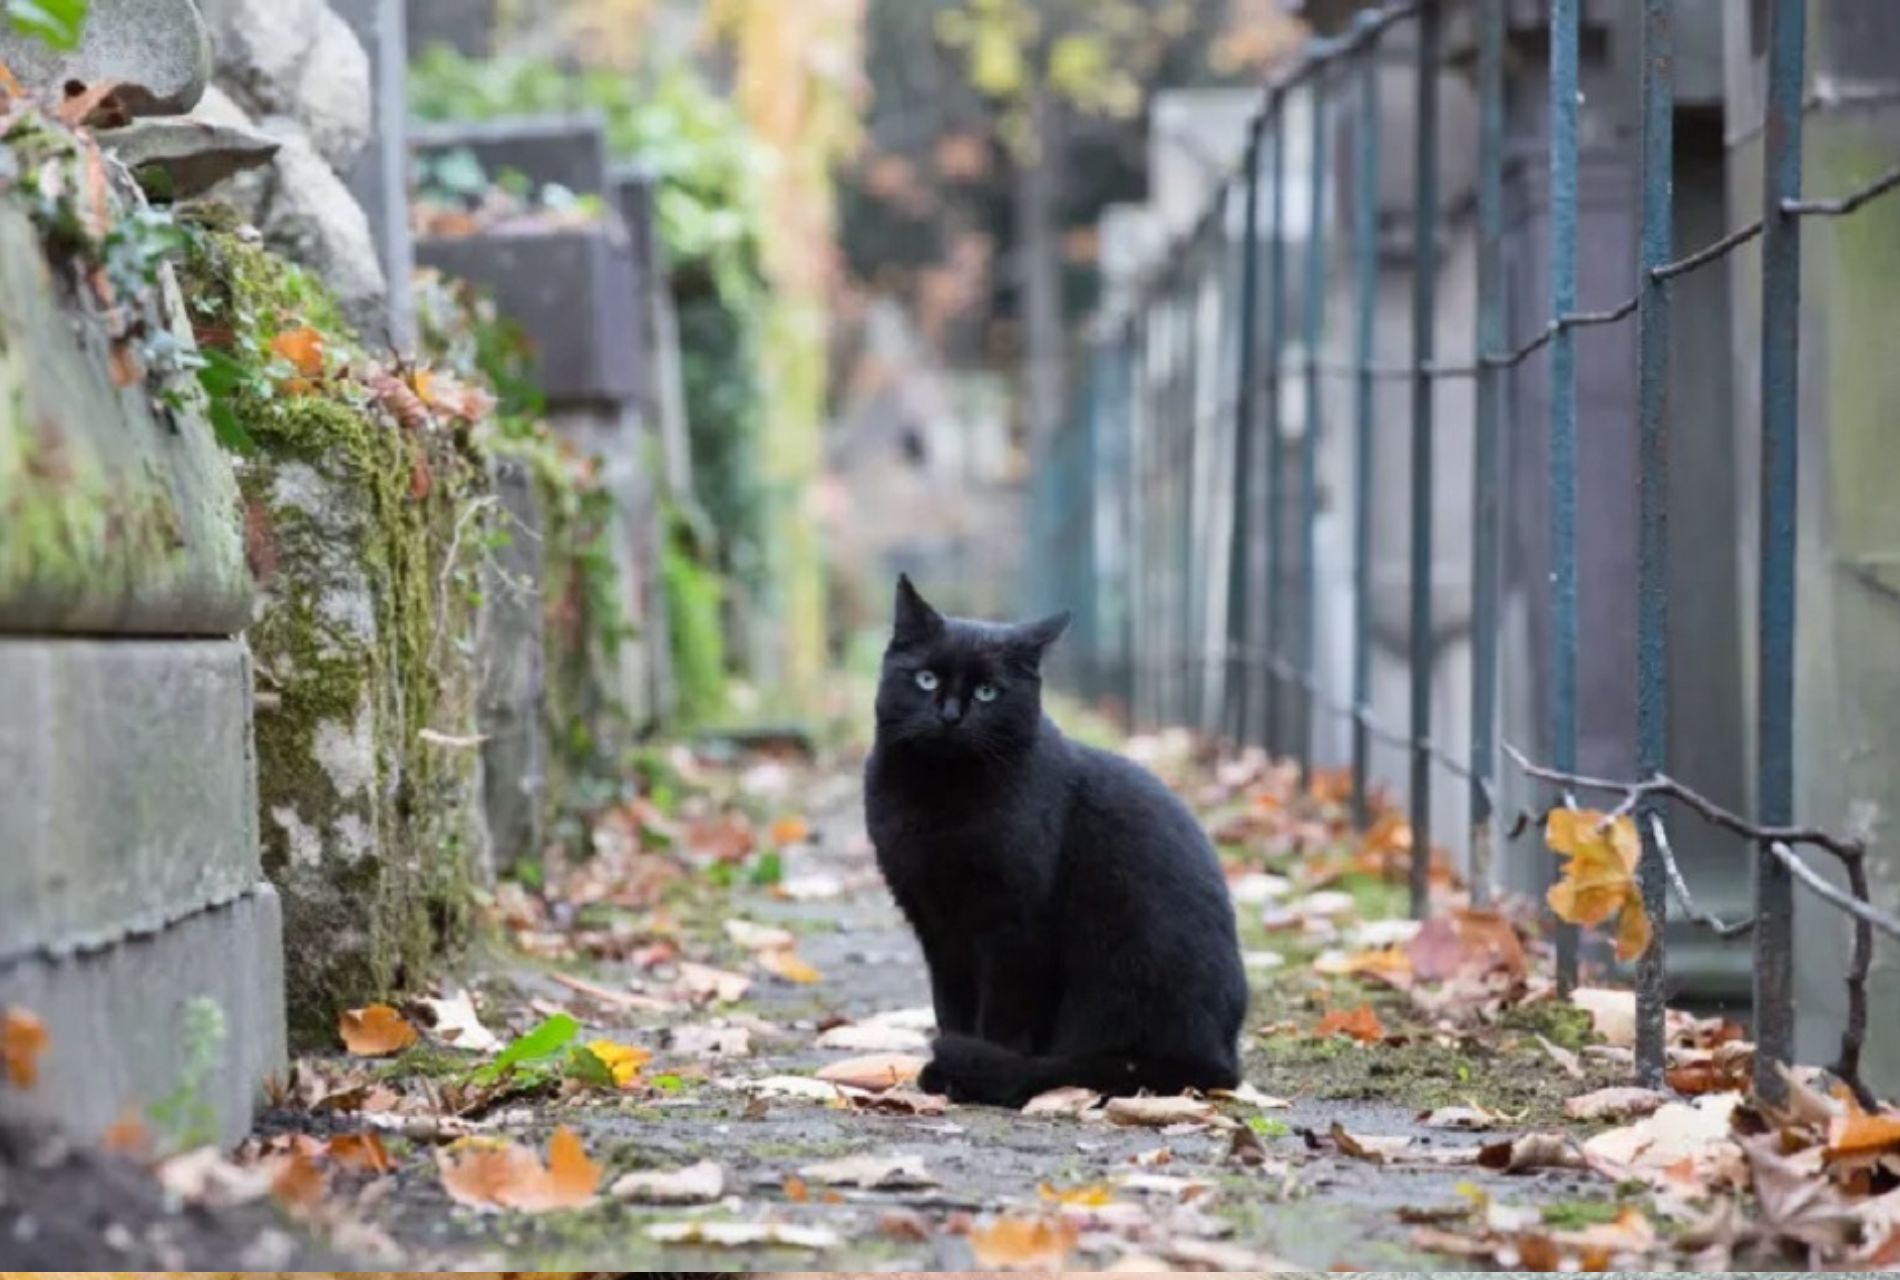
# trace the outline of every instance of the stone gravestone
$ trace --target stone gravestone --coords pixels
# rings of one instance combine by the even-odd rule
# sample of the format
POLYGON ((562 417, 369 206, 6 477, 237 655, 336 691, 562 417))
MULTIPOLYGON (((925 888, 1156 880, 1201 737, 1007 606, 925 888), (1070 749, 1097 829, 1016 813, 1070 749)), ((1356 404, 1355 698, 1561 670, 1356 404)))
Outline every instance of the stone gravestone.
POLYGON ((436 45, 444 45, 470 58, 493 57, 495 33, 498 19, 498 0, 406 0, 407 26, 410 49, 420 55, 436 45))
POLYGON ((388 287, 388 330, 382 337, 399 350, 409 350, 415 343, 415 317, 412 281, 414 255, 409 218, 406 72, 408 57, 404 0, 333 0, 333 6, 361 41, 371 60, 373 100, 369 143, 341 176, 366 213, 388 287))

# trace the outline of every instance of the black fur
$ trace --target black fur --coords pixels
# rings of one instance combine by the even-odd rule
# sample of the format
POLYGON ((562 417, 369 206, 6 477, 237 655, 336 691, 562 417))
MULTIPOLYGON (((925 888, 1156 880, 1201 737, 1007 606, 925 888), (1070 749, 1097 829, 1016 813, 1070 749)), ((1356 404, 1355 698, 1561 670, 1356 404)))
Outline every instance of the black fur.
POLYGON ((1041 656, 1067 626, 1067 614, 1016 626, 943 618, 900 577, 894 626, 877 696, 877 736, 866 774, 867 823, 884 877, 919 938, 930 972, 939 1036, 921 1084, 960 1100, 1014 1106, 1049 1088, 1072 1083, 1112 1094, 1232 1087, 1239 1081, 1237 1041, 1247 1002, 1231 900, 1212 846, 1187 807, 1150 773, 1119 756, 1070 742, 1041 710, 1041 656), (918 672, 934 675, 934 689, 920 687, 918 672))

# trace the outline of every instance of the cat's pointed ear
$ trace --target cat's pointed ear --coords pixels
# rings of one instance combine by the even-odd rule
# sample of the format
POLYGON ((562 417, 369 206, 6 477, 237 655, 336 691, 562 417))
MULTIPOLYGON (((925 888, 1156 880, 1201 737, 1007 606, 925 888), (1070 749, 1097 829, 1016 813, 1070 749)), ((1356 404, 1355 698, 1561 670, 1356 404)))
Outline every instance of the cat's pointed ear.
POLYGON ((1039 620, 1018 625, 1014 630, 1014 637, 1018 646, 1030 660, 1033 665, 1039 666, 1043 654, 1067 630, 1072 618, 1071 611, 1065 610, 1039 620))
POLYGON ((944 623, 942 616, 919 594, 907 575, 900 575, 896 590, 892 640, 893 644, 905 644, 929 639, 943 629, 944 623))

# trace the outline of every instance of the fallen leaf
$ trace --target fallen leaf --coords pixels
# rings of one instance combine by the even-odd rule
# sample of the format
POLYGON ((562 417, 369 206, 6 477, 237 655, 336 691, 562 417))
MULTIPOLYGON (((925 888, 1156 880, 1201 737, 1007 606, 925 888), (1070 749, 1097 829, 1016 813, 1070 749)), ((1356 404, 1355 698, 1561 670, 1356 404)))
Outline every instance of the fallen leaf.
POLYGON ((1609 1045, 1627 1048, 1635 1044, 1636 1009, 1634 992, 1601 988, 1578 988, 1571 993, 1570 1002, 1590 1013, 1595 1032, 1609 1045))
POLYGON ((1317 1039, 1340 1033, 1363 1043, 1373 1043, 1384 1039, 1386 1032, 1375 1011, 1368 1004, 1349 1011, 1333 1010, 1324 1015, 1314 1029, 1313 1034, 1317 1039))
POLYGON ((1565 1113, 1569 1118, 1585 1121, 1630 1119, 1649 1115, 1670 1100, 1669 1095, 1654 1090, 1631 1086, 1615 1086, 1572 1097, 1565 1102, 1565 1113))
POLYGON ((1420 1113, 1415 1120, 1424 1127, 1471 1131, 1495 1128, 1510 1122, 1510 1117, 1477 1105, 1437 1107, 1420 1113))
POLYGON ((39 1061, 51 1041, 42 1019, 29 1010, 9 1005, 5 1012, 3 1029, 0 1033, 0 1054, 4 1059, 6 1078, 14 1088, 25 1090, 34 1088, 38 1080, 39 1061))
POLYGON ((590 1159, 573 1132, 564 1126, 557 1128, 550 1141, 546 1166, 528 1147, 502 1139, 482 1138, 466 1139, 438 1154, 438 1167, 444 1188, 455 1201, 482 1210, 510 1209, 533 1213, 583 1207, 592 1202, 601 1180, 601 1167, 590 1159))
POLYGON ((1378 947, 1356 951, 1327 951, 1315 958, 1311 965, 1314 972, 1326 976, 1352 976, 1378 978, 1399 984, 1413 976, 1412 963, 1404 949, 1393 947, 1378 947))
POLYGON ((389 1056, 417 1043, 420 1037, 416 1029, 396 1010, 387 1004, 373 1004, 363 1008, 344 1011, 339 1020, 339 1035, 348 1051, 358 1056, 371 1057, 389 1056))
POLYGON ((1080 1237, 1080 1226, 1057 1218, 1028 1218, 1003 1216, 984 1226, 972 1228, 966 1237, 977 1262, 984 1268, 1011 1270, 1060 1270, 1080 1237))
POLYGON ((302 1150, 268 1162, 267 1166, 271 1171, 271 1194, 281 1205, 297 1214, 307 1214, 322 1202, 327 1191, 327 1176, 314 1159, 302 1150))
POLYGON ((764 925, 740 918, 725 920, 724 930, 728 938, 736 944, 749 950, 760 951, 790 949, 796 947, 797 937, 791 931, 782 927, 764 925))
POLYGON ((134 1108, 127 1107, 100 1137, 100 1145, 103 1150, 143 1162, 152 1154, 153 1142, 152 1135, 144 1120, 134 1108))
POLYGON ((758 957, 761 967, 784 980, 798 984, 811 984, 819 982, 822 976, 816 968, 798 956, 794 950, 788 948, 762 952, 758 957))
POLYGON ((1403 952, 1417 978, 1429 982, 1482 977, 1501 972, 1517 978, 1527 971, 1527 961, 1514 926, 1499 912, 1461 907, 1448 914, 1434 916, 1424 922, 1403 952))
POLYGON ((651 1051, 605 1039, 589 1041, 586 1047, 608 1070, 619 1088, 626 1089, 639 1082, 640 1071, 653 1057, 651 1051))
POLYGON ((1669 1067, 1665 1074, 1665 1081, 1670 1089, 1683 1096, 1694 1096, 1711 1093, 1748 1090, 1751 1085, 1753 1070, 1753 1054, 1749 1052, 1719 1056, 1713 1053, 1669 1067))
POLYGON ((723 1004, 733 1003, 743 998, 751 986, 751 979, 741 974, 683 960, 678 966, 680 985, 687 998, 696 1003, 713 1002, 723 1004))
POLYGON ((874 1092, 914 1084, 927 1062, 923 1057, 899 1053, 879 1053, 850 1058, 829 1064, 815 1073, 817 1081, 845 1085, 874 1092))
POLYGON ((272 353, 288 362, 304 379, 317 379, 324 373, 325 343, 323 335, 317 330, 308 326, 301 326, 280 332, 269 342, 272 353))
POLYGON ((1357 1135, 1348 1131, 1337 1120, 1331 1124, 1330 1135, 1341 1152, 1351 1157, 1376 1163, 1383 1163, 1390 1157, 1410 1146, 1411 1138, 1402 1136, 1357 1135))
POLYGON ((835 1082, 811 1076, 780 1075, 739 1082, 735 1086, 760 1097, 801 1099, 839 1105, 848 1101, 871 1096, 865 1088, 842 1082, 835 1082))
POLYGON ((809 843, 811 837, 811 829, 809 823, 800 815, 787 815, 779 818, 771 825, 769 834, 773 843, 780 846, 809 843))
POLYGON ((1105 1205, 1113 1199, 1114 1189, 1106 1184, 1097 1183, 1068 1188, 1057 1188, 1047 1183, 1039 1185, 1039 1195, 1045 1202, 1067 1205, 1096 1206, 1105 1205))
POLYGON ((1831 1159, 1900 1150, 1900 1114, 1886 1113, 1869 1113, 1856 1106, 1846 1113, 1835 1116, 1830 1122, 1827 1132, 1826 1154, 1831 1159))
POLYGON ((709 1203, 716 1201, 725 1193, 726 1175, 722 1166, 713 1161, 702 1161, 679 1169, 630 1172, 618 1178, 609 1189, 609 1195, 616 1200, 665 1205, 709 1203))
POLYGON ((1265 1094, 1257 1089, 1249 1082, 1243 1081, 1235 1090, 1210 1090, 1210 1096, 1216 1099, 1238 1102, 1263 1110, 1291 1108, 1291 1100, 1265 1094))
POLYGON ((1552 810, 1546 825, 1546 839, 1551 850, 1568 859, 1546 897, 1552 910, 1561 920, 1584 926, 1599 926, 1620 915, 1616 951, 1619 961, 1631 962, 1647 950, 1651 933, 1635 874, 1641 850, 1634 822, 1628 815, 1607 816, 1599 811, 1559 808, 1552 810))
POLYGON ((454 1047, 482 1053, 494 1052, 501 1047, 502 1041, 480 1022, 469 991, 463 990, 451 996, 439 999, 423 999, 419 1003, 429 1010, 433 1018, 431 1030, 435 1038, 454 1047))
POLYGON ((927 1170, 921 1157, 901 1154, 885 1156, 860 1155, 806 1165, 798 1169, 799 1176, 809 1182, 830 1186, 852 1186, 867 1190, 895 1190, 924 1188, 938 1185, 937 1179, 927 1170))
POLYGON ((930 1040, 924 1032, 900 1026, 847 1023, 827 1030, 816 1039, 815 1046, 822 1049, 845 1050, 861 1052, 905 1052, 927 1048, 930 1040))
POLYGON ((1538 1169, 1579 1167, 1585 1162, 1566 1134, 1550 1132, 1529 1134, 1483 1146, 1476 1155, 1477 1164, 1487 1168, 1512 1173, 1538 1169))
POLYGON ((1121 1126, 1162 1127, 1185 1123, 1204 1123, 1219 1118, 1211 1103, 1204 1100, 1182 1096, 1161 1097, 1116 1097, 1107 1102, 1106 1115, 1110 1122, 1121 1126))
POLYGON ((1064 1086, 1044 1092, 1029 1100, 1022 1109, 1024 1115, 1079 1115, 1091 1109, 1101 1102, 1102 1095, 1092 1090, 1077 1086, 1064 1086))
POLYGON ((950 1103, 946 1097, 924 1093, 911 1089, 898 1088, 883 1091, 866 1097, 861 1104, 862 1109, 890 1114, 931 1116, 945 1114, 950 1103))
POLYGON ((379 1135, 371 1130, 360 1133, 336 1135, 330 1138, 327 1144, 327 1155, 344 1168, 388 1175, 395 1165, 379 1135))
POLYGON ((1731 1135, 1731 1121, 1742 1094, 1708 1094, 1687 1103, 1669 1102, 1642 1120, 1592 1136, 1582 1146, 1590 1165, 1612 1177, 1636 1177, 1664 1189, 1701 1194, 1714 1184, 1740 1174, 1740 1152, 1731 1135))
POLYGON ((894 1209, 880 1214, 877 1226, 878 1233, 886 1239, 907 1243, 927 1243, 934 1234, 931 1219, 916 1210, 894 1209))
POLYGON ((1540 1046, 1558 1067, 1572 1078, 1582 1080, 1585 1075, 1580 1059, 1576 1053, 1556 1045, 1541 1035, 1534 1036, 1540 1046))
POLYGON ((689 1245, 727 1248, 782 1247, 819 1251, 839 1247, 841 1240, 837 1233, 827 1228, 774 1222, 737 1222, 696 1221, 652 1224, 645 1229, 648 1238, 665 1245, 689 1245))

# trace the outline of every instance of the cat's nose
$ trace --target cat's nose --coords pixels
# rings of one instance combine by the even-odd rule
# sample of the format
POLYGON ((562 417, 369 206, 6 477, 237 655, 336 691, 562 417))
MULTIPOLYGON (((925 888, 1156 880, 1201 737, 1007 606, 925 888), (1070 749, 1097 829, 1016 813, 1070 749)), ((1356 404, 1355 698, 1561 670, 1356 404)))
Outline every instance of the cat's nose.
POLYGON ((947 725, 955 725, 961 721, 963 714, 963 709, 959 700, 954 695, 944 699, 939 706, 939 717, 941 722, 947 725))

